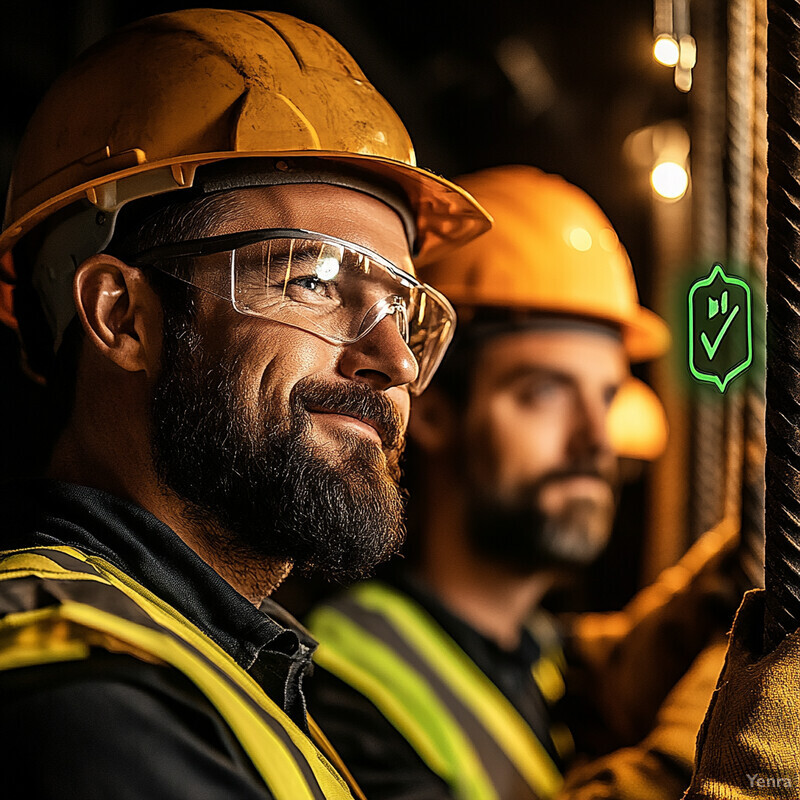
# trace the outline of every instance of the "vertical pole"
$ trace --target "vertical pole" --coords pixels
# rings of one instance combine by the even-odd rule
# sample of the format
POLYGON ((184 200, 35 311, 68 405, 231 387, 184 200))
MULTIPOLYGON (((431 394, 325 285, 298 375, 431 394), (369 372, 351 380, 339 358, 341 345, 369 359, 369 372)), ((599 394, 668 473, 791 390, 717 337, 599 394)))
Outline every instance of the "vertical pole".
POLYGON ((796 0, 768 0, 768 153, 767 214, 768 236, 767 293, 766 458, 765 582, 766 586, 765 645, 771 649, 800 624, 800 187, 800 104, 798 100, 800 81, 800 2, 796 0))

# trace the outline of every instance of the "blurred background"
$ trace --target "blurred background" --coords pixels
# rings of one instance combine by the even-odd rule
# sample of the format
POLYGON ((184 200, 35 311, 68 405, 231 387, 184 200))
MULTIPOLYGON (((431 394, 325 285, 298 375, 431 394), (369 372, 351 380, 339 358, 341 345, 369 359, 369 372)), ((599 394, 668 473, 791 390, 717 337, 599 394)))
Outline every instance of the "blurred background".
MULTIPOLYGON (((700 534, 731 515, 759 536, 763 448, 761 437, 763 360, 757 343, 755 365, 722 396, 713 387, 691 383, 686 366, 685 292, 691 280, 707 273, 712 261, 733 262, 757 290, 763 269, 764 97, 764 10, 759 0, 655 0, 574 0, 570 3, 497 0, 488 4, 457 4, 443 0, 299 0, 250 5, 288 12, 322 26, 340 40, 403 118, 415 143, 419 164, 449 177, 492 165, 522 163, 560 174, 592 195, 610 218, 632 258, 643 303, 665 316, 673 328, 673 353, 637 375, 653 385, 665 404, 671 436, 666 453, 653 464, 631 461, 612 546, 566 604, 574 607, 617 608, 662 568, 674 562, 700 534)), ((0 43, 5 112, 0 119, 0 184, 6 187, 16 145, 37 102, 53 80, 80 51, 111 30, 140 17, 193 5, 142 0, 76 0, 67 3, 30 0, 5 7, 0 43)), ((43 457, 37 424, 43 412, 41 389, 22 375, 13 334, 3 327, 0 331, 1 399, 6 428, 1 451, 0 478, 37 471, 43 457)))

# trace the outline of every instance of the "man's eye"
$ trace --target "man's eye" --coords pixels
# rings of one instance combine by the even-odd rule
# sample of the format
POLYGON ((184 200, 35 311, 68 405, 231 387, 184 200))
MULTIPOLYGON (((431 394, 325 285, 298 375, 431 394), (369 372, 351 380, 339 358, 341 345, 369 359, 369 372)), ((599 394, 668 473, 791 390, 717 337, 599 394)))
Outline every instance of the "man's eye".
POLYGON ((326 282, 314 276, 307 276, 290 280, 288 285, 294 286, 319 294, 323 294, 327 291, 328 285, 326 282))
POLYGON ((522 385, 517 393, 517 399, 523 405, 536 405, 547 401, 552 398, 556 397, 561 387, 557 381, 545 380, 538 380, 522 385))
POLYGON ((313 304, 324 303, 328 305, 341 302, 334 284, 324 280, 314 275, 308 275, 289 279, 285 284, 275 288, 284 298, 298 303, 313 304))

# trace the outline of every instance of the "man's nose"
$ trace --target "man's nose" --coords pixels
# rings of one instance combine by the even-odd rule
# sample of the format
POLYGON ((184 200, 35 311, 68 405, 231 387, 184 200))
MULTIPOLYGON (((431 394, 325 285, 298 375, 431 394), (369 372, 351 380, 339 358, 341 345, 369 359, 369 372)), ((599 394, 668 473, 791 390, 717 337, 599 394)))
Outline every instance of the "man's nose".
POLYGON ((417 362, 398 328, 398 320, 394 318, 397 311, 384 317, 367 335, 353 343, 345 346, 338 369, 349 379, 364 383, 377 390, 385 390, 395 386, 401 386, 410 383, 416 379, 419 371, 417 362))
POLYGON ((574 456, 593 456, 604 455, 612 452, 612 448, 608 423, 608 409, 606 404, 600 399, 583 396, 576 401, 576 416, 570 443, 570 448, 574 456))

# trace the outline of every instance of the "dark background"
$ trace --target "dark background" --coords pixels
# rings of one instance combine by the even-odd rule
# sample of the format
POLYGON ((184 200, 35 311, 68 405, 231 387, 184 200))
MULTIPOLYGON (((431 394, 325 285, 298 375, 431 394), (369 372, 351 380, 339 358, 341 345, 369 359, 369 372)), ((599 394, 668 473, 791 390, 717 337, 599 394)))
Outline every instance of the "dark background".
MULTIPOLYGON (((612 220, 634 263, 644 304, 651 305, 652 245, 649 190, 645 176, 625 159, 623 144, 628 134, 641 127, 672 119, 686 122, 687 98, 674 88, 671 71, 651 59, 653 3, 646 0, 579 0, 543 3, 526 0, 497 0, 491 3, 415 2, 351 0, 298 0, 249 6, 292 13, 327 29, 352 53, 368 77, 395 107, 412 135, 420 165, 450 177, 492 165, 525 162, 562 175, 591 193, 612 220)), ((188 4, 115 0, 82 0, 67 2, 30 1, 5 5, 0 33, 0 59, 5 111, 0 118, 0 184, 6 187, 16 146, 27 120, 47 87, 77 53, 112 29, 143 16, 181 8, 188 4)), ((3 435, 0 453, 0 478, 37 471, 43 458, 38 436, 43 413, 40 392, 18 369, 14 336, 4 328, 0 332, 3 435)), ((618 607, 637 587, 643 535, 644 481, 636 481, 625 490, 614 543, 571 602, 601 608, 618 607)))

